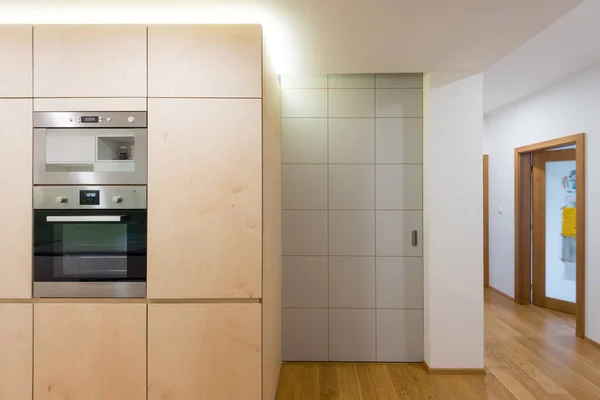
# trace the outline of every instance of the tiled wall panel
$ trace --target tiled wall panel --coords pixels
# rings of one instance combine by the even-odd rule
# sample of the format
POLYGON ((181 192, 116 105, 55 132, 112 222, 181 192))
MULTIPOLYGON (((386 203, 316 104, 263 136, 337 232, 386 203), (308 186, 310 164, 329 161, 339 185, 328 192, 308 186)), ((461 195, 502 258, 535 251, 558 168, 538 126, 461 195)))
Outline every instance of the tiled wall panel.
POLYGON ((348 361, 417 362, 423 360, 423 330, 422 191, 423 81, 422 74, 341 75, 282 76, 283 130, 282 166, 283 182, 283 359, 287 361, 348 361), (418 244, 413 244, 413 230, 417 230, 418 244))

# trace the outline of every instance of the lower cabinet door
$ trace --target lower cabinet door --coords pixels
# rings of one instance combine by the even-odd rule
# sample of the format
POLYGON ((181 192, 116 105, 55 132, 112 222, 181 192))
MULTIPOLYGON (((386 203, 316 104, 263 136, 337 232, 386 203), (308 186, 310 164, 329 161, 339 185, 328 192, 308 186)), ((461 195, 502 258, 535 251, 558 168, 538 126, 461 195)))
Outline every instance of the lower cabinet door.
POLYGON ((70 303, 37 303, 34 307, 34 400, 146 400, 146 304, 88 303, 78 304, 70 303))
POLYGON ((261 396, 261 307, 259 303, 245 304, 216 304, 149 304, 148 316, 148 400, 259 400, 261 396))
POLYGON ((33 344, 32 331, 33 304, 5 304, 0 304, 0 400, 8 400, 31 399, 32 393, 32 348, 33 344))

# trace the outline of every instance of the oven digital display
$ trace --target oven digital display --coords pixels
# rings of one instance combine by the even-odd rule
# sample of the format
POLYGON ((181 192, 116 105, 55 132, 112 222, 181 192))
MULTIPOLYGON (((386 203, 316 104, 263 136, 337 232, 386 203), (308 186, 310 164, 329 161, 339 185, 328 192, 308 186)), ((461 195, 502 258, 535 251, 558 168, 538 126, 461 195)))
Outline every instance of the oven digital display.
POLYGON ((84 123, 99 123, 99 116, 81 116, 80 119, 81 121, 79 122, 84 123))
POLYGON ((100 191, 98 190, 81 190, 80 193, 80 205, 100 205, 100 191))

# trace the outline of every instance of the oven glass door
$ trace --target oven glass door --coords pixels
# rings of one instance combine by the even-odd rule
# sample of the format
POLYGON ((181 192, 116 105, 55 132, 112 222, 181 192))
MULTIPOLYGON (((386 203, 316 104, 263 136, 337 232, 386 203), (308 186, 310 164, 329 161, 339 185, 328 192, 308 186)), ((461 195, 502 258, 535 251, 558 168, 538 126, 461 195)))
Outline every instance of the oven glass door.
POLYGON ((34 281, 39 282, 116 281, 146 281, 147 222, 145 210, 113 210, 34 210, 34 281))

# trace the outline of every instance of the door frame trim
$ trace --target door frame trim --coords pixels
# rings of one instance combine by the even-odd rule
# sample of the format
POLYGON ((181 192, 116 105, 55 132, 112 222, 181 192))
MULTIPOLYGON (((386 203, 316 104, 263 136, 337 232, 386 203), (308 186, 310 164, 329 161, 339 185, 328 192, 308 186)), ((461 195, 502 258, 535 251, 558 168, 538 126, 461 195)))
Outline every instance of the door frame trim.
POLYGON ((483 158, 483 222, 483 258, 484 272, 483 270, 484 278, 484 287, 489 287, 489 155, 484 153, 483 158))
POLYGON ((585 133, 580 133, 564 137, 521 147, 515 149, 514 157, 515 163, 515 198, 514 203, 515 225, 515 260, 514 264, 515 302, 519 304, 531 304, 531 273, 532 269, 531 254, 531 214, 531 153, 571 145, 576 145, 577 190, 576 195, 577 208, 576 225, 576 310, 576 337, 583 338, 585 334, 585 181, 585 133))

